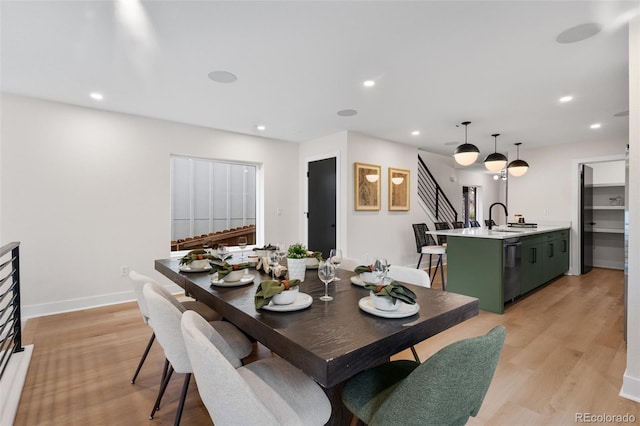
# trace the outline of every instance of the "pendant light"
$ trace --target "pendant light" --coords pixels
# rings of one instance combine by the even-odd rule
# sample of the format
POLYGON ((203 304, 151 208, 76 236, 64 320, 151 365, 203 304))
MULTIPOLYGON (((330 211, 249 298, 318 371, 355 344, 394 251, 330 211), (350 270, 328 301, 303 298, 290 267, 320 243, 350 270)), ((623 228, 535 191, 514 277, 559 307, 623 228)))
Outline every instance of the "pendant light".
POLYGON ((467 143, 467 127, 471 122, 468 121, 460 123, 465 126, 465 143, 458 146, 455 150, 453 155, 456 162, 462 166, 466 166, 470 165, 474 163, 478 157, 479 153, 479 149, 475 145, 467 143))
POLYGON ((513 161, 508 164, 507 168, 509 172, 512 176, 520 176, 524 175, 527 171, 529 167, 528 163, 523 160, 519 160, 519 147, 522 143, 519 142, 515 144, 517 148, 517 159, 513 161))
POLYGON ((484 164, 486 168, 490 171, 496 172, 502 170, 506 165, 508 161, 507 157, 502 154, 497 152, 497 137, 501 134, 491 134, 494 138, 494 153, 489 154, 484 160, 484 164))

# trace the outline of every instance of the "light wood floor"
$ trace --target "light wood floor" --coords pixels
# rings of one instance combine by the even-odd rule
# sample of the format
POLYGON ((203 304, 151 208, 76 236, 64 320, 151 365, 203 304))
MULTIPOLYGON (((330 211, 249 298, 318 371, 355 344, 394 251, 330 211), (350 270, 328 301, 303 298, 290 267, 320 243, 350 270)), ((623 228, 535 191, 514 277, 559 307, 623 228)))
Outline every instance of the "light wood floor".
MULTIPOLYGON (((640 404, 618 397, 625 365, 626 348, 623 338, 623 275, 620 270, 595 269, 583 277, 563 277, 508 308, 504 315, 482 312, 476 317, 418 345, 422 360, 450 342, 485 333, 496 324, 503 324, 509 334, 493 381, 478 417, 470 420, 471 425, 510 425, 575 424, 575 413, 610 414, 632 414, 640 420, 640 404)), ((128 383, 151 332, 143 323, 135 302, 113 306, 28 320, 24 333, 24 344, 34 344, 34 351, 15 425, 172 425, 182 380, 181 374, 174 377, 162 407, 153 421, 147 419, 157 393, 163 358, 162 350, 156 342, 135 386, 128 383)), ((192 382, 182 421, 182 425, 210 425, 211 421, 198 396, 196 384, 192 382)), ((270 352, 258 344, 254 357, 268 357, 270 352)), ((407 350, 397 357, 411 359, 407 350)))

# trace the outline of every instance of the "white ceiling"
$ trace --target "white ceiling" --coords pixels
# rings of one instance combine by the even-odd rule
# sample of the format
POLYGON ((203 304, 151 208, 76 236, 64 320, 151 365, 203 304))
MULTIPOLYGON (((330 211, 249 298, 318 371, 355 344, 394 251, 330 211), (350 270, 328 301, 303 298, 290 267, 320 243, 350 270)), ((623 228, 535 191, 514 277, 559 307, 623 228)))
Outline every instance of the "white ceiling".
POLYGON ((435 153, 448 154, 464 139, 463 121, 470 120, 469 141, 481 149, 481 159, 493 150, 492 133, 500 133, 498 151, 513 151, 513 142, 522 142, 521 158, 528 148, 563 143, 627 140, 628 118, 613 115, 628 110, 628 37, 625 23, 630 13, 638 13, 639 1, 449 1, 271 2, 169 1, 136 3, 130 0, 110 2, 84 1, 1 1, 1 91, 84 106, 122 112, 291 141, 304 141, 349 129, 389 140, 412 144, 435 153), (594 37, 570 45, 554 41, 560 32, 586 22, 598 22, 604 29, 594 37), (206 76, 214 70, 227 70, 238 76, 234 84, 215 83, 206 76), (356 109, 358 114, 349 118, 336 115, 340 109, 356 109), (104 100, 97 102, 89 97, 90 92, 102 92, 104 100), (369 78, 377 81, 374 88, 365 88, 361 83, 369 78), (559 97, 573 94, 574 101, 561 105, 559 97), (588 126, 597 122, 603 126, 596 131, 588 126), (265 124, 266 131, 257 131, 256 124, 265 124), (411 130, 421 130, 421 136, 411 136, 411 130))

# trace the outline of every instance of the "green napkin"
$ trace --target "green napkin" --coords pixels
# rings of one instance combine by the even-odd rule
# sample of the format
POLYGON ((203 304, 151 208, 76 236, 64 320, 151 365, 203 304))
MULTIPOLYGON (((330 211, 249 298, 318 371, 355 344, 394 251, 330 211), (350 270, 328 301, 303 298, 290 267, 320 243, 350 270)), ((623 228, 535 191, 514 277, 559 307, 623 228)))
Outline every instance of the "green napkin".
POLYGON ((209 254, 203 249, 196 249, 190 251, 184 256, 180 259, 179 264, 182 265, 189 265, 192 261, 197 260, 206 260, 204 259, 211 260, 216 258, 209 254))
POLYGON ((211 262, 212 267, 212 271, 211 269, 210 274, 217 272, 218 274, 218 280, 222 280, 225 276, 231 272, 248 268, 250 264, 246 263, 230 264, 226 262, 222 261, 215 261, 211 262))
POLYGON ((394 301, 399 299, 404 302, 412 305, 416 303, 416 296, 414 292, 396 281, 392 281, 391 283, 385 286, 384 285, 366 284, 365 288, 370 290, 374 292, 377 296, 382 297, 384 296, 392 298, 394 301))
POLYGON ((293 280, 285 280, 281 281, 273 280, 265 280, 260 283, 257 289, 254 300, 256 309, 259 309, 269 304, 273 296, 280 293, 286 289, 292 288, 300 284, 300 280, 295 279, 293 280))
POLYGON ((373 268, 372 269, 372 265, 358 265, 354 270, 355 273, 358 274, 369 272, 372 272, 373 268))

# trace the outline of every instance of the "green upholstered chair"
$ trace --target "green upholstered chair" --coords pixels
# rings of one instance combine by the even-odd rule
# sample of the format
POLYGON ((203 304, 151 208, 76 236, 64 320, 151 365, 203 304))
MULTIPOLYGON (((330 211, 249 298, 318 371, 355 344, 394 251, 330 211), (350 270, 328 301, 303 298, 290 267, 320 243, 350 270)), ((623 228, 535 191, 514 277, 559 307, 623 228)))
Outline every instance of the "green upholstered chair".
POLYGON ((357 417, 370 426, 381 425, 421 425, 465 425, 470 416, 476 416, 479 411, 494 374, 506 335, 505 327, 497 326, 485 335, 456 342, 443 348, 423 363, 405 360, 393 361, 364 371, 355 376, 346 383, 342 395, 342 399, 347 408, 357 417))

